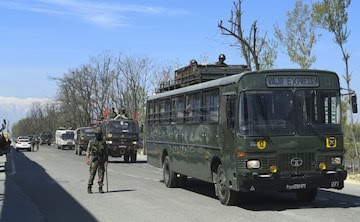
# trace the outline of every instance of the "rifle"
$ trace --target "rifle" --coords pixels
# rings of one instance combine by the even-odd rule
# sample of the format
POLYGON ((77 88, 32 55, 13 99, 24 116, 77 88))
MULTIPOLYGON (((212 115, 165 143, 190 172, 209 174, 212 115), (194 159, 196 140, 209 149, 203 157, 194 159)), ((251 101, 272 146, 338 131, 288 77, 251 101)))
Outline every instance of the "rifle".
POLYGON ((108 192, 108 172, 107 168, 108 166, 108 162, 106 162, 105 170, 106 178, 106 192, 108 192))

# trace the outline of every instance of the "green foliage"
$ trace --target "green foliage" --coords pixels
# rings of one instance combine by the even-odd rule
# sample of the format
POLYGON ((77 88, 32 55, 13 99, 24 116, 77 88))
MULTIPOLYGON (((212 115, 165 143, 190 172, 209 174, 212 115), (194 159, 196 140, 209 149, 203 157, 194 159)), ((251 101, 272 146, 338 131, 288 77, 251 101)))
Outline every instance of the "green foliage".
POLYGON ((321 27, 328 30, 330 32, 335 34, 335 42, 343 44, 346 43, 349 33, 345 26, 348 20, 348 15, 346 11, 350 4, 352 0, 325 0, 322 2, 313 4, 313 10, 312 17, 315 22, 321 27))
MULTIPOLYGON (((348 15, 346 9, 350 6, 351 0, 323 0, 322 2, 313 4, 313 10, 312 17, 316 24, 334 34, 334 41, 339 45, 345 65, 345 73, 343 76, 345 80, 347 85, 347 89, 350 94, 351 90, 350 83, 351 79, 351 75, 349 73, 349 62, 350 55, 345 51, 344 45, 347 41, 350 33, 347 29, 346 25, 348 20, 348 15)), ((344 136, 344 140, 347 153, 345 154, 354 162, 358 163, 358 155, 359 151, 357 147, 359 147, 358 140, 359 139, 356 134, 356 129, 358 128, 358 124, 355 125, 353 119, 352 112, 350 112, 350 121, 343 121, 344 136), (350 122, 350 125, 347 123, 350 122)), ((348 98, 347 101, 349 106, 343 106, 347 108, 342 112, 346 114, 346 112, 348 107, 351 107, 350 101, 348 98)))
POLYGON ((262 70, 274 68, 275 63, 277 56, 277 51, 278 45, 276 41, 274 41, 268 40, 270 41, 265 41, 263 46, 264 50, 260 53, 259 60, 260 66, 260 70, 262 70))
POLYGON ((315 24, 311 18, 311 11, 308 5, 303 3, 301 0, 297 0, 294 9, 287 14, 286 29, 285 33, 282 32, 280 28, 276 25, 275 28, 275 34, 279 41, 286 49, 291 61, 295 63, 300 65, 300 67, 306 69, 310 68, 312 64, 316 61, 316 57, 310 53, 313 47, 316 43, 318 36, 315 32, 315 24))

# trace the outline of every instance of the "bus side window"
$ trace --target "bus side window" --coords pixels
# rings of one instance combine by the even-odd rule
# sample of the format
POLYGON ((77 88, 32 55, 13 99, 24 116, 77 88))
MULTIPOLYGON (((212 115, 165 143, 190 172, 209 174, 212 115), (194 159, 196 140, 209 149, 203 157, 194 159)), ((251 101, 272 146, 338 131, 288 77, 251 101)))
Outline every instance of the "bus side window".
POLYGON ((203 92, 203 96, 202 103, 203 103, 202 108, 202 121, 205 123, 218 123, 219 109, 219 94, 218 90, 210 90, 212 91, 203 92))
POLYGON ((226 107, 226 112, 227 124, 227 128, 230 130, 234 130, 235 122, 235 101, 236 97, 232 95, 231 96, 227 96, 226 107))

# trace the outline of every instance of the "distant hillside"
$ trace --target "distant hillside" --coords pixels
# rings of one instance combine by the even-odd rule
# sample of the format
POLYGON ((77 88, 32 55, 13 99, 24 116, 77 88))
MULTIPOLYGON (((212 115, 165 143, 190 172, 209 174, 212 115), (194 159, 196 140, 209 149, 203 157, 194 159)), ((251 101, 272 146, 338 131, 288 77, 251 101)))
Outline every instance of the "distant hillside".
POLYGON ((2 122, 3 119, 5 119, 9 122, 8 127, 9 130, 11 130, 11 126, 18 121, 26 117, 28 114, 32 106, 32 104, 37 103, 45 104, 51 102, 51 100, 46 98, 29 98, 23 99, 12 97, 0 97, 0 121, 2 122))

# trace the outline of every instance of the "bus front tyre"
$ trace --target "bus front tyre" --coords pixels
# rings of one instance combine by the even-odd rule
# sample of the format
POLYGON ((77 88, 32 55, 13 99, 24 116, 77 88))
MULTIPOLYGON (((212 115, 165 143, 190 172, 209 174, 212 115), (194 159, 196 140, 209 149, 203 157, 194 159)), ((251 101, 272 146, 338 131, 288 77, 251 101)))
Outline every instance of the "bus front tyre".
POLYGON ((230 189, 227 183, 226 174, 224 169, 221 164, 220 166, 219 164, 217 171, 216 186, 216 190, 215 192, 218 196, 220 202, 224 205, 232 205, 236 203, 238 194, 237 192, 230 189))
POLYGON ((163 168, 163 176, 164 182, 166 186, 166 187, 171 188, 176 187, 177 183, 177 180, 176 173, 172 172, 170 168, 170 160, 168 156, 166 156, 164 161, 163 168))

